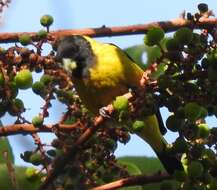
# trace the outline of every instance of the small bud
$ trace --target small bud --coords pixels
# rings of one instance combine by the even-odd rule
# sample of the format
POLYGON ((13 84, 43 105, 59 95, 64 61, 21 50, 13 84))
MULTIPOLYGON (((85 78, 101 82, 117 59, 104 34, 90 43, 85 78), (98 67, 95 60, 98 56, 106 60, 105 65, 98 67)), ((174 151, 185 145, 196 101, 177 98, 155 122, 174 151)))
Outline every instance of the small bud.
POLYGON ((145 44, 149 46, 158 45, 160 42, 164 37, 164 31, 160 28, 152 28, 148 30, 147 34, 144 39, 145 44))
POLYGON ((48 32, 45 30, 42 30, 38 31, 36 35, 39 39, 43 39, 47 37, 48 32))
POLYGON ((41 127, 44 121, 43 117, 39 116, 35 116, 34 118, 33 116, 32 123, 34 126, 35 127, 37 127, 35 128, 41 127))
POLYGON ((30 158, 29 162, 36 166, 40 165, 42 162, 42 155, 39 153, 33 153, 30 157, 30 158))
POLYGON ((52 25, 53 21, 54 21, 52 16, 50 15, 43 15, 40 20, 41 25, 46 27, 50 27, 48 26, 52 25))
POLYGON ((33 82, 32 74, 29 70, 25 69, 20 71, 16 74, 15 79, 15 81, 18 88, 21 89, 27 89, 31 87, 33 82))
POLYGON ((33 182, 39 179, 39 177, 37 169, 36 169, 32 167, 28 167, 25 172, 26 177, 27 179, 28 180, 32 182, 33 182))
POLYGON ((115 100, 113 101, 113 105, 114 109, 118 111, 119 112, 123 111, 127 111, 128 109, 128 103, 129 105, 128 99, 123 96, 117 96, 115 100))
POLYGON ((192 40, 193 36, 192 30, 186 27, 184 27, 179 29, 175 32, 174 37, 174 39, 176 39, 178 43, 179 43, 183 45, 185 45, 189 44, 192 40))
POLYGON ((32 89, 35 94, 42 95, 43 96, 45 94, 46 88, 44 84, 45 83, 43 83, 39 81, 38 81, 34 83, 33 82, 32 89))
POLYGON ((204 168, 202 164, 198 161, 192 161, 188 167, 188 175, 193 178, 195 178, 199 177, 203 174, 204 170, 204 168))
POLYGON ((19 42, 24 46, 28 45, 29 43, 30 45, 31 40, 31 36, 28 35, 28 34, 24 34, 19 37, 19 42))

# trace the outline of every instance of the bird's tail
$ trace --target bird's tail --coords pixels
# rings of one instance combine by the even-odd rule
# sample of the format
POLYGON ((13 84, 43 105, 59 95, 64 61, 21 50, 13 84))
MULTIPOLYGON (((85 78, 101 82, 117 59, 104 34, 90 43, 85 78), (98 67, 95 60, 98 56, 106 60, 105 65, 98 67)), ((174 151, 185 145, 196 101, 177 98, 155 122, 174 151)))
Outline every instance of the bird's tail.
POLYGON ((168 144, 166 140, 164 138, 161 133, 159 124, 158 119, 155 114, 144 118, 144 121, 146 125, 141 132, 137 132, 138 137, 139 136, 149 144, 155 152, 162 164, 166 170, 169 174, 173 174, 175 170, 183 170, 183 167, 181 161, 177 158, 175 154, 169 154, 167 150, 166 152, 167 143, 168 144))
POLYGON ((181 162, 176 156, 177 155, 173 155, 166 153, 168 152, 164 152, 158 153, 156 151, 157 156, 161 162, 167 172, 172 175, 175 171, 176 170, 183 170, 183 166, 181 162))

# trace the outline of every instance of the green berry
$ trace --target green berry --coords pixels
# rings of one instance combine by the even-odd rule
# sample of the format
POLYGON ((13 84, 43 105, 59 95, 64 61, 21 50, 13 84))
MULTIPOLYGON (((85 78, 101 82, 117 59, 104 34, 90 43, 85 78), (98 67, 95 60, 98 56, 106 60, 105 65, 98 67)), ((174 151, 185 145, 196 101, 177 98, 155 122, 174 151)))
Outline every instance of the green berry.
POLYGON ((209 136, 210 130, 208 125, 204 123, 203 124, 199 124, 198 126, 199 132, 199 137, 201 138, 205 138, 209 136))
POLYGON ((15 78, 15 82, 18 88, 21 89, 27 89, 31 87, 33 82, 32 74, 28 69, 24 69, 20 71, 16 74, 15 78))
POLYGON ((185 151, 188 150, 188 144, 185 140, 184 138, 179 138, 181 137, 177 138, 173 146, 173 149, 176 151, 174 152, 181 153, 187 152, 185 151))
POLYGON ((45 30, 42 30, 38 31, 36 35, 39 39, 43 39, 47 37, 48 32, 45 30))
POLYGON ((128 107, 129 103, 127 98, 123 96, 117 96, 115 100, 113 101, 113 105, 114 109, 118 111, 119 112, 123 111, 127 111, 128 109, 128 107))
POLYGON ((32 182, 39 179, 37 178, 39 177, 37 169, 33 168, 34 167, 30 167, 26 169, 25 174, 26 178, 30 181, 32 182))
POLYGON ((45 85, 43 85, 45 84, 40 81, 38 81, 34 83, 33 82, 32 89, 35 94, 42 95, 45 93, 46 89, 45 85))
POLYGON ((44 84, 45 86, 50 84, 53 80, 53 77, 51 75, 45 74, 40 78, 40 82, 44 84))
POLYGON ((215 152, 213 150, 209 149, 204 149, 202 152, 201 157, 206 160, 209 160, 210 162, 215 161, 216 157, 215 152))
POLYGON ((187 118, 192 121, 193 121, 197 120, 200 116, 201 107, 196 103, 192 102, 189 102, 191 103, 188 103, 184 106, 184 110, 186 118, 187 118))
POLYGON ((217 188, 217 181, 216 180, 212 180, 212 182, 210 182, 207 186, 207 190, 216 190, 217 188))
POLYGON ((188 167, 188 175, 192 178, 196 178, 200 177, 203 173, 204 172, 204 168, 202 164, 198 161, 192 161, 188 167))
POLYGON ((10 115, 14 116, 19 114, 25 111, 24 104, 22 100, 17 98, 13 100, 10 105, 8 111, 10 115))
POLYGON ((27 34, 22 34, 24 35, 19 36, 19 41, 23 46, 27 46, 26 45, 30 44, 31 40, 31 36, 27 34))
POLYGON ((116 150, 117 146, 117 142, 115 140, 111 139, 109 139, 108 141, 107 139, 106 146, 107 148, 111 150, 116 150))
POLYGON ((181 118, 176 117, 176 115, 172 115, 168 117, 166 121, 166 125, 168 129, 174 132, 177 132, 178 131, 183 127, 184 123, 184 119, 179 119, 181 118))
POLYGON ((200 3, 199 5, 198 3, 198 10, 201 12, 199 13, 204 13, 208 11, 208 5, 204 3, 200 3))
POLYGON ((37 128, 42 126, 42 125, 44 121, 43 117, 39 116, 35 116, 34 118, 33 116, 32 123, 34 126, 34 127, 38 127, 37 128))
POLYGON ((52 25, 53 21, 54 21, 52 16, 50 15, 43 15, 40 20, 41 25, 46 27, 50 27, 48 26, 52 25))
POLYGON ((24 105, 22 100, 17 98, 13 100, 13 104, 20 110, 23 110, 24 109, 24 105))
POLYGON ((145 44, 149 46, 158 45, 160 42, 164 37, 164 31, 160 28, 152 28, 148 30, 147 35, 146 35, 144 40, 145 44))
POLYGON ((163 181, 160 186, 160 190, 176 190, 176 186, 174 182, 168 181, 163 181))
POLYGON ((0 74, 0 86, 3 86, 5 81, 4 76, 1 72, 0 74))
POLYGON ((176 39, 175 38, 171 38, 167 40, 166 43, 166 47, 168 51, 172 51, 179 50, 180 49, 180 45, 176 39))
POLYGON ((10 82, 9 85, 11 92, 11 97, 14 98, 17 96, 19 91, 16 83, 13 81, 14 82, 10 82))
POLYGON ((212 175, 210 173, 206 172, 207 173, 204 173, 201 177, 204 183, 207 184, 211 183, 213 179, 212 175))
POLYGON ((205 118, 208 114, 208 110, 204 107, 201 106, 200 109, 200 117, 198 118, 205 118))
POLYGON ((40 153, 33 153, 30 157, 30 158, 29 162, 36 166, 40 165, 42 162, 42 157, 40 153))
POLYGON ((132 131, 134 132, 138 132, 142 131, 145 127, 146 126, 144 122, 144 121, 137 120, 133 123, 132 127, 132 131))
POLYGON ((90 170, 96 170, 97 169, 97 165, 91 160, 89 160, 85 162, 85 167, 90 170))
POLYGON ((198 45, 201 43, 201 39, 199 34, 197 33, 193 33, 193 38, 191 44, 198 45))
POLYGON ((192 30, 186 27, 184 27, 179 29, 175 32, 174 37, 177 41, 179 43, 183 45, 187 45, 192 41, 193 35, 192 30))

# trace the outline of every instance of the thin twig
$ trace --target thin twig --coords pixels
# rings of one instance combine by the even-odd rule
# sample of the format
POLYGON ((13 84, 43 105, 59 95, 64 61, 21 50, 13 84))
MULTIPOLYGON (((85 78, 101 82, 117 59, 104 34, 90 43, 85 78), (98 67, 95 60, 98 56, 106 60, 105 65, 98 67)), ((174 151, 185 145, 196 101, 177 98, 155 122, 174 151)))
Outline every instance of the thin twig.
MULTIPOLYGON (((120 26, 110 27, 104 26, 97 28, 71 29, 73 30, 61 30, 51 31, 48 36, 49 41, 50 40, 54 38, 57 38, 61 36, 72 35, 85 35, 93 37, 115 36, 128 35, 141 34, 145 34, 148 30, 149 28, 154 27, 158 27, 162 28, 165 32, 172 32, 177 30, 178 28, 183 27, 190 27, 196 29, 209 29, 214 27, 217 23, 217 18, 205 18, 201 17, 198 22, 194 23, 196 22, 191 21, 181 18, 179 18, 167 21, 151 22, 152 23, 134 25, 124 26, 120 26)), ((25 33, 31 36, 33 41, 37 41, 36 32, 18 32, 16 33, 0 33, 0 43, 5 43, 18 42, 19 36, 25 33)))
POLYGON ((53 132, 54 129, 58 129, 57 130, 66 132, 71 131, 76 128, 78 128, 82 127, 80 123, 81 122, 77 122, 73 124, 55 124, 43 125, 42 127, 38 128, 35 127, 31 124, 18 124, 8 125, 0 128, 0 137, 3 136, 7 136, 21 134, 25 135, 30 134, 41 132, 53 132))
POLYGON ((8 152, 6 151, 4 151, 3 154, 3 156, 6 162, 7 167, 11 182, 12 185, 14 190, 20 190, 19 186, 17 182, 15 174, 15 170, 12 163, 11 162, 8 156, 8 152))
POLYGON ((143 185, 151 183, 161 182, 161 181, 170 179, 172 178, 169 174, 165 173, 156 173, 158 174, 150 175, 142 175, 132 176, 115 181, 107 184, 103 185, 90 189, 91 190, 112 190, 117 189, 123 187, 139 185, 143 185))

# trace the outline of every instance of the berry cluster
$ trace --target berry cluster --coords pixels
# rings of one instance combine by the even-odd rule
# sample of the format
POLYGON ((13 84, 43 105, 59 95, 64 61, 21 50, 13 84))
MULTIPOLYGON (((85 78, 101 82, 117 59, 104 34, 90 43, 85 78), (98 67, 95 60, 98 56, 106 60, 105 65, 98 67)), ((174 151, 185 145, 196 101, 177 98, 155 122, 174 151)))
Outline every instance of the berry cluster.
MULTIPOLYGON (((184 27, 177 30, 171 38, 164 37, 164 31, 159 28, 153 28, 149 30, 145 38, 145 43, 149 46, 157 46, 161 51, 161 57, 156 59, 157 65, 164 64, 164 69, 158 77, 152 78, 157 81, 157 86, 154 91, 156 101, 159 102, 159 105, 167 108, 172 114, 166 119, 166 127, 173 132, 178 132, 178 137, 174 143, 168 148, 168 153, 175 154, 182 156, 182 161, 186 171, 176 171, 175 177, 180 183, 181 189, 215 189, 217 185, 216 180, 216 166, 217 162, 216 155, 217 150, 215 133, 216 129, 215 126, 208 126, 204 120, 210 116, 217 116, 216 111, 217 102, 215 90, 217 80, 216 73, 217 58, 216 54, 217 50, 216 41, 214 34, 216 29, 212 28, 205 30, 194 30, 193 26, 189 28, 184 27)), ((191 17, 187 13, 187 19, 192 20, 196 23, 199 19, 208 15, 209 10, 207 4, 198 4, 199 12, 191 17)))

